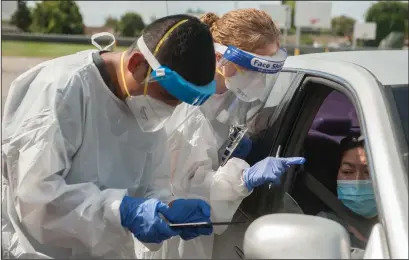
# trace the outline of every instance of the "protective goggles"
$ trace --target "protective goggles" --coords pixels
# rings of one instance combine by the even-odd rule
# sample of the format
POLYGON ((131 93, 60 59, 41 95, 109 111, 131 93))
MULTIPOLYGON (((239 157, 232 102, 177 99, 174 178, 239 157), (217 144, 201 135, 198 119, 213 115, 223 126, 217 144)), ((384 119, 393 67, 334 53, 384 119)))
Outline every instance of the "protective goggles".
POLYGON ((163 41, 161 40, 155 50, 154 54, 151 53, 144 40, 143 35, 137 40, 137 45, 140 51, 144 56, 150 67, 147 78, 145 82, 145 88, 144 93, 146 96, 147 87, 148 83, 157 82, 171 95, 179 100, 195 106, 201 105, 211 96, 216 92, 216 83, 214 79, 208 84, 204 86, 199 86, 187 81, 175 71, 174 71, 166 66, 160 64, 154 56, 163 41))
POLYGON ((217 64, 217 72, 225 77, 226 87, 235 93, 239 99, 245 102, 252 102, 257 100, 264 101, 268 96, 274 84, 273 84, 278 74, 281 70, 287 57, 287 52, 284 48, 279 49, 277 53, 272 56, 261 56, 253 53, 247 52, 233 46, 226 46, 216 43, 214 43, 215 51, 223 56, 222 57, 217 64))

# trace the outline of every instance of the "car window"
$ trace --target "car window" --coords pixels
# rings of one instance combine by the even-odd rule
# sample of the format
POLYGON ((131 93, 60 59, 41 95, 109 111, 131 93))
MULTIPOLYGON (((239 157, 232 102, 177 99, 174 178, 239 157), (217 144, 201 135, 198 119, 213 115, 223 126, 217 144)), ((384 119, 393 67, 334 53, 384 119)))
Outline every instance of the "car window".
POLYGON ((266 102, 265 107, 265 108, 278 106, 284 95, 290 86, 292 82, 296 76, 296 72, 290 72, 282 71, 278 76, 275 82, 274 81, 275 79, 275 75, 268 75, 267 78, 267 85, 272 83, 270 82, 274 82, 274 86, 272 89, 270 94, 266 102))
POLYGON ((408 106, 409 99, 408 84, 403 84, 401 85, 385 86, 390 89, 392 94, 389 100, 389 105, 396 107, 398 116, 392 117, 393 121, 393 127, 397 129, 402 129, 403 136, 397 138, 401 138, 400 146, 401 152, 406 168, 408 167, 408 150, 409 142, 408 131, 409 104, 408 106))
POLYGON ((409 143, 408 132, 408 119, 409 115, 408 108, 409 108, 408 104, 409 100, 408 94, 408 86, 407 84, 405 85, 399 85, 391 86, 392 91, 394 100, 393 101, 394 105, 396 105, 398 111, 400 122, 395 122, 395 125, 402 128, 406 139, 407 143, 409 143))
POLYGON ((289 88, 297 73, 293 72, 281 71, 279 75, 275 74, 267 74, 266 84, 274 84, 274 85, 264 107, 260 110, 256 117, 249 123, 249 127, 248 131, 253 135, 259 134, 268 127, 268 123, 270 119, 274 114, 278 106, 289 88))

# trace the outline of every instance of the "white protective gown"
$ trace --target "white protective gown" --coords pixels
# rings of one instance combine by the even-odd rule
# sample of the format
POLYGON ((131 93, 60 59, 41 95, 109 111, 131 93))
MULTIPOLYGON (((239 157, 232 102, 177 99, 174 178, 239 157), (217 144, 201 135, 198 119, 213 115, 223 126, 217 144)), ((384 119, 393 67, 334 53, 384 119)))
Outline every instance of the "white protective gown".
MULTIPOLYGON (((228 161, 225 166, 219 168, 218 150, 226 139, 227 135, 223 139, 219 132, 214 130, 212 125, 199 108, 191 114, 187 112, 187 106, 183 104, 177 107, 166 127, 169 137, 168 143, 171 151, 171 169, 172 191, 177 198, 199 198, 208 202, 212 209, 211 221, 231 221, 243 199, 250 194, 242 179, 242 171, 250 166, 243 160, 234 157, 228 161), (184 123, 174 131, 174 126, 179 125, 183 120, 184 123)), ((186 242, 179 237, 174 237, 164 242, 163 248, 156 252, 146 252, 138 258, 167 259, 212 259, 214 238, 226 231, 227 226, 214 226, 214 234, 207 236, 201 236, 186 242)), ((210 99, 202 106, 214 105, 210 99)), ((235 253, 226 252, 229 256, 236 257, 235 253)))
POLYGON ((168 203, 171 199, 169 187, 169 161, 164 145, 166 138, 164 130, 154 133, 146 133, 142 132, 126 104, 120 100, 109 90, 92 60, 91 51, 85 51, 76 54, 62 57, 42 63, 21 75, 12 84, 5 107, 2 128, 2 248, 6 255, 24 258, 71 258, 103 257, 108 258, 134 258, 138 253, 138 242, 131 233, 121 226, 119 211, 120 202, 125 194, 136 197, 154 197, 168 203))

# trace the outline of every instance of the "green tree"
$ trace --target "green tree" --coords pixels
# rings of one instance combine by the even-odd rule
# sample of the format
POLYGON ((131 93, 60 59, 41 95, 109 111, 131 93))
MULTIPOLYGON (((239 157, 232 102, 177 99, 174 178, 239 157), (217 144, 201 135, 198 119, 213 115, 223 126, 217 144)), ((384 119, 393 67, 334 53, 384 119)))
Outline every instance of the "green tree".
POLYGON ((114 29, 114 32, 118 32, 119 27, 119 23, 118 19, 114 18, 110 16, 109 16, 105 19, 105 23, 104 25, 105 27, 109 27, 114 29))
POLYGON ((29 31, 29 28, 32 22, 31 12, 30 11, 26 4, 26 1, 18 0, 17 3, 17 9, 13 14, 11 17, 10 23, 16 26, 26 32, 29 31))
POLYGON ((372 5, 369 9, 366 14, 366 22, 374 22, 377 24, 376 35, 376 39, 371 41, 365 41, 365 46, 379 46, 380 42, 387 36, 392 32, 405 33, 407 29, 408 13, 408 4, 398 1, 381 1, 372 5))
POLYGON ((145 25, 142 18, 139 14, 131 12, 126 12, 121 18, 119 24, 119 31, 121 35, 121 36, 130 37, 134 37, 140 34, 145 27, 145 25))
POLYGON ((336 35, 341 36, 350 36, 354 33, 353 32, 355 21, 355 19, 343 15, 341 16, 340 16, 332 18, 331 23, 332 30, 336 35))
POLYGON ((62 1, 45 1, 37 3, 33 11, 33 22, 31 27, 30 27, 33 32, 49 33, 62 34, 82 34, 84 31, 83 19, 78 7, 75 1, 67 0, 62 1))

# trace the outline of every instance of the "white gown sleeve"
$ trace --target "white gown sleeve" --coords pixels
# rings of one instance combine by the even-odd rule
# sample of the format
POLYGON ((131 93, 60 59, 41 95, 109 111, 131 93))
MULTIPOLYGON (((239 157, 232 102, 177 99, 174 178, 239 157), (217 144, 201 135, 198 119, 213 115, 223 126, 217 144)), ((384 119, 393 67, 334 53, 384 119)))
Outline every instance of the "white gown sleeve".
POLYGON ((42 244, 71 249, 75 252, 86 252, 95 256, 102 256, 108 252, 116 251, 117 255, 129 257, 126 253, 125 246, 133 241, 132 235, 121 226, 119 207, 122 199, 127 191, 119 189, 107 189, 102 191, 93 183, 82 183, 69 185, 65 182, 65 178, 69 171, 74 156, 82 141, 82 132, 86 116, 84 110, 86 99, 81 87, 84 81, 75 75, 66 82, 54 82, 37 75, 36 79, 28 84, 24 84, 24 77, 18 79, 10 91, 2 127, 4 132, 2 147, 6 162, 8 182, 12 191, 14 203, 19 220, 29 234, 42 244))
MULTIPOLYGON (((247 197, 251 192, 246 187, 242 178, 242 171, 251 166, 243 160, 236 158, 232 158, 223 166, 214 171, 213 168, 217 168, 218 162, 216 141, 210 125, 201 113, 196 115, 183 126, 171 135, 168 141, 171 153, 171 172, 172 186, 174 194, 179 197, 190 198, 199 198, 208 202, 212 209, 211 221, 230 221, 237 210, 243 199, 247 197)), ((220 234, 224 232, 227 226, 214 227, 215 234, 220 234)))

